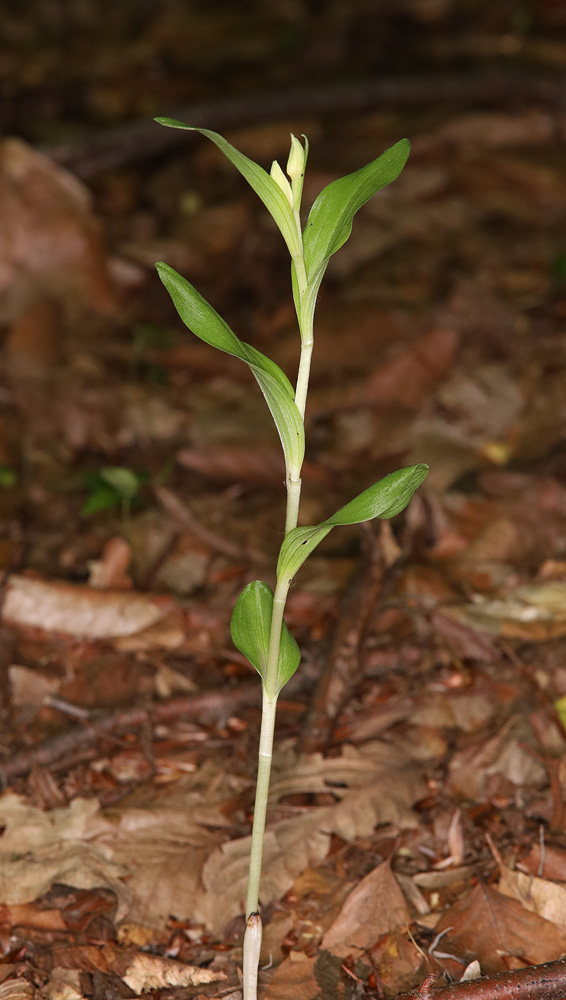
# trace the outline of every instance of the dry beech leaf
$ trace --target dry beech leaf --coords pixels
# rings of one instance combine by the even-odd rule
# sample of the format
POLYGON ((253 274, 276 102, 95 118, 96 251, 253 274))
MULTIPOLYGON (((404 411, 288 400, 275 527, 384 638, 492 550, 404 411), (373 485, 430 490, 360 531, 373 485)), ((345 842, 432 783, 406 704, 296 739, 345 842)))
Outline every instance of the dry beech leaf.
POLYGON ((129 870, 113 860, 93 841, 105 824, 100 817, 98 804, 95 800, 75 799, 69 808, 55 809, 48 813, 28 805, 17 795, 9 794, 0 799, 0 824, 5 828, 0 838, 0 897, 6 905, 27 903, 46 893, 55 881, 84 889, 104 886, 113 890, 122 901, 119 911, 126 913, 130 892, 121 879, 129 870))
POLYGON ((534 843, 528 855, 521 859, 520 868, 535 876, 566 882, 566 850, 554 844, 545 844, 542 850, 540 843, 534 843))
MULTIPOLYGON (((386 744, 376 742, 366 746, 363 753, 352 747, 343 747, 341 757, 325 759, 319 754, 298 756, 284 751, 274 767, 274 778, 270 797, 272 801, 297 792, 332 792, 338 800, 335 805, 311 809, 299 816, 273 823, 267 830, 264 843, 264 872, 261 889, 261 899, 263 906, 280 898, 292 887, 297 875, 326 858, 333 833, 348 841, 370 834, 377 825, 391 823, 397 828, 413 828, 418 821, 410 806, 426 793, 426 786, 414 762, 386 744)), ((202 868, 206 895, 196 902, 196 918, 220 933, 228 920, 242 912, 246 891, 250 844, 250 836, 223 844, 212 853, 202 868)))
POLYGON ((476 598, 476 603, 445 608, 444 613, 484 631, 498 634, 507 637, 527 639, 529 641, 542 641, 566 635, 566 585, 565 581, 553 580, 518 588, 501 599, 476 598))
POLYGON ((277 968, 270 983, 267 988, 264 1000, 287 1000, 292 997, 296 1000, 311 1000, 321 992, 315 976, 315 968, 317 960, 315 957, 308 957, 302 953, 291 952, 277 968))
POLYGON ((485 801, 488 796, 488 782, 495 776, 499 776, 516 786, 544 787, 547 783, 546 770, 536 757, 537 744, 529 720, 520 716, 515 716, 508 720, 500 730, 490 739, 478 738, 470 745, 453 753, 449 767, 448 789, 452 792, 480 802, 485 801), (531 745, 535 752, 529 751, 531 745))
POLYGON ((3 609, 3 619, 8 624, 23 627, 30 627, 93 639, 102 639, 131 636, 157 624, 175 609, 175 602, 172 598, 117 590, 100 590, 91 587, 35 577, 15 574, 9 578, 3 609))
POLYGON ((84 994, 80 985, 80 971, 77 969, 71 969, 55 966, 50 973, 49 979, 43 990, 43 995, 50 1000, 82 1000, 84 994))
POLYGON ((221 981, 227 978, 225 973, 183 964, 172 959, 141 953, 137 953, 121 977, 125 983, 137 994, 168 987, 185 987, 221 981))
POLYGON ((348 896, 339 915, 324 935, 321 946, 336 955, 343 956, 351 952, 358 953, 371 949, 380 937, 407 924, 408 912, 404 896, 391 870, 389 862, 385 861, 361 880, 348 896))
POLYGON ((510 869, 505 865, 501 864, 498 888, 502 894, 518 900, 524 907, 556 925, 560 930, 566 934, 566 886, 560 885, 543 878, 510 869))
POLYGON ((24 979, 16 979, 14 980, 8 980, 0 984, 0 1000, 32 1000, 36 995, 36 991, 31 983, 24 979))
POLYGON ((388 362, 381 366, 370 376, 361 390, 357 389, 356 400, 357 406, 362 400, 366 405, 392 403, 416 409, 430 392, 435 382, 442 378, 451 370, 458 343, 458 336, 453 330, 439 328, 432 330, 421 337, 416 343, 388 362))
POLYGON ((566 948, 566 937, 553 923, 524 908, 517 900, 504 896, 495 889, 479 883, 466 898, 455 903, 445 911, 436 928, 437 932, 447 931, 442 940, 442 951, 454 954, 469 961, 477 958, 485 975, 507 970, 506 957, 514 956, 526 965, 535 965, 560 958, 566 948))

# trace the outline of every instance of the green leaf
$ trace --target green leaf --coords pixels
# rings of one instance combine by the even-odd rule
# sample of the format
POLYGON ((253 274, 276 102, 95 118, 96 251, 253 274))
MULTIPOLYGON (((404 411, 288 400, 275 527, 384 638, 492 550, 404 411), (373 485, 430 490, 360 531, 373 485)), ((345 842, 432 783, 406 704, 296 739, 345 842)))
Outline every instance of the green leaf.
POLYGON ((141 480, 139 476, 131 470, 126 467, 104 467, 99 472, 100 478, 112 488, 122 498, 132 499, 138 492, 141 484, 141 480))
MULTIPOLYGON (((232 615, 230 628, 233 642, 259 673, 264 683, 266 678, 273 604, 273 593, 268 585, 261 581, 252 581, 243 591, 237 601, 232 615)), ((283 621, 280 648, 276 689, 276 695, 295 673, 300 661, 300 649, 283 621)))
POLYGON ((276 425, 282 443, 287 469, 300 470, 304 455, 304 429, 302 420, 294 399, 294 390, 286 375, 273 361, 251 346, 240 340, 223 319, 189 282, 166 263, 157 263, 156 267, 159 275, 170 295, 180 317, 189 329, 199 338, 210 345, 241 359, 249 366, 263 393, 276 425))
POLYGON ((331 530, 334 526, 358 523, 378 517, 384 519, 391 518, 405 508, 415 491, 428 474, 429 467, 423 463, 393 472, 367 489, 325 521, 316 526, 298 527, 289 532, 282 543, 277 568, 277 578, 291 580, 308 556, 331 530))
POLYGON ((160 117, 154 120, 165 126, 197 132, 210 139, 235 166, 265 205, 279 228, 292 256, 296 256, 300 251, 300 240, 292 209, 284 193, 268 172, 239 151, 218 133, 207 129, 188 125, 175 119, 160 117))
POLYGON ((376 192, 396 179, 409 156, 410 144, 406 138, 398 142, 366 166, 327 185, 316 199, 311 209, 303 235, 304 253, 308 282, 320 281, 328 260, 346 241, 350 235, 354 215, 376 192))

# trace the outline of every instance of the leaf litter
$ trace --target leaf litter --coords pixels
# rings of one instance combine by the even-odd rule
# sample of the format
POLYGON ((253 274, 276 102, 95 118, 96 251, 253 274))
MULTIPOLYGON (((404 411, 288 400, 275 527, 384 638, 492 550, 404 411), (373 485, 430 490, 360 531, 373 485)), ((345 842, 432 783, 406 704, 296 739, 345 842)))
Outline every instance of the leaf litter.
MULTIPOLYGON (((281 741, 271 796, 262 900, 267 942, 278 967, 261 972, 267 997, 394 996, 432 971, 457 980, 472 959, 488 974, 556 959, 566 952, 564 916, 564 615, 566 508, 563 464, 565 355, 563 342, 565 189, 555 110, 528 103, 524 108, 412 111, 413 156, 401 183, 365 208, 321 303, 311 409, 312 451, 305 466, 305 511, 315 524, 365 484, 367 467, 385 475, 398 459, 431 462, 430 486, 393 528, 390 560, 364 621, 351 614, 341 630, 360 660, 353 673, 336 656, 337 687, 345 693, 319 746, 313 733, 303 754, 304 714, 343 610, 338 601, 359 558, 354 533, 322 545, 315 569, 298 577, 288 612, 305 658, 281 705, 281 741)), ((211 155, 191 150, 149 167, 142 183, 133 169, 97 176, 91 195, 80 181, 22 140, 5 139, 0 148, 0 192, 6 233, 0 263, 0 314, 3 318, 0 448, 0 567, 8 573, 3 592, 0 761, 10 778, 0 801, 0 1000, 32 1000, 37 986, 46 1000, 73 1000, 113 990, 175 990, 179 996, 237 994, 258 704, 240 695, 252 671, 229 644, 227 623, 235 595, 279 545, 280 522, 272 499, 282 473, 262 411, 233 364, 182 341, 148 273, 157 256, 196 276, 243 334, 287 369, 296 334, 281 293, 271 235, 211 155), (115 508, 85 519, 86 476, 111 465, 148 476, 126 522, 115 508), (223 198, 213 204, 211 173, 222 182, 223 198), (140 712, 124 727, 117 723, 131 704, 140 712), (182 693, 185 715, 173 703, 182 693)), ((384 113, 369 109, 352 118, 311 114, 308 129, 327 161, 313 171, 313 192, 364 154, 395 139, 384 113)), ((92 107, 135 106, 140 87, 136 61, 126 43, 93 60, 105 80, 82 80, 92 107)), ((235 34, 221 13, 196 19, 191 37, 197 65, 203 38, 241 60, 235 34)), ((278 156, 292 122, 245 128, 251 155, 278 156)), ((164 15, 140 29, 176 51, 180 26, 164 15)), ((257 53, 278 72, 266 26, 250 25, 257 53)), ((461 32, 447 7, 428 7, 457 50, 461 32)), ((474 52, 498 41, 479 11, 474 52)), ((554 30, 555 4, 541 5, 539 30, 554 30)), ((178 80, 157 96, 160 112, 176 100, 178 80)), ((329 21, 323 46, 349 45, 329 21)), ((422 5, 408 5, 404 16, 421 27, 422 5)), ((41 79, 43 55, 28 53, 41 79)))

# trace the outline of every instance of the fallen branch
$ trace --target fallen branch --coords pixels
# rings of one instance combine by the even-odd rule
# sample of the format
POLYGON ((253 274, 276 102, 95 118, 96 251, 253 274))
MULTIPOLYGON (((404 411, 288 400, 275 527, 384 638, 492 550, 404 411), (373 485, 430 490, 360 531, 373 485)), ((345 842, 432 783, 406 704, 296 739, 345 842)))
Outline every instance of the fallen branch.
POLYGON ((428 976, 419 989, 399 995, 394 1000, 563 1000, 566 996, 566 959, 539 965, 458 983, 439 989, 432 988, 428 976))
POLYGON ((148 723, 167 722, 178 718, 206 720, 222 717, 248 706, 261 703, 261 689, 254 683, 231 691, 215 691, 193 696, 174 699, 155 705, 150 709, 137 708, 122 710, 83 720, 81 725, 44 741, 37 746, 15 754, 0 765, 0 779, 5 788, 16 778, 26 775, 35 766, 52 766, 70 756, 85 755, 106 736, 111 739, 117 735, 130 732, 148 723))
MULTIPOLYGON (((272 121, 292 116, 359 113, 372 108, 387 108, 476 105, 496 107, 506 103, 521 107, 526 102, 560 106, 563 96, 563 83, 560 77, 544 77, 523 73, 491 72, 467 76, 441 74, 428 76, 350 80, 328 85, 254 93, 242 96, 199 102, 169 111, 164 108, 162 113, 198 126, 224 130, 265 120, 272 121)), ((187 146, 191 139, 186 132, 163 128, 145 119, 96 132, 89 137, 45 150, 53 159, 83 178, 89 178, 103 171, 150 159, 187 146)))

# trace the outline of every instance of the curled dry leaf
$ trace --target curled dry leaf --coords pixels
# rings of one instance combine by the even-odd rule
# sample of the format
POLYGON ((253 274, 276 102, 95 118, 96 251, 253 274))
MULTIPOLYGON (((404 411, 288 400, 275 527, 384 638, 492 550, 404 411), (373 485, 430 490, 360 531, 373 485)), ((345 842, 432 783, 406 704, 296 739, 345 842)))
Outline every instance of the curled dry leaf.
POLYGON ((22 978, 12 980, 8 980, 0 984, 0 1000, 32 1000, 36 995, 36 991, 31 983, 22 978))
POLYGON ((137 953, 121 977, 128 986, 137 994, 168 987, 185 987, 216 982, 226 979, 225 973, 183 964, 172 959, 141 953, 137 953))

